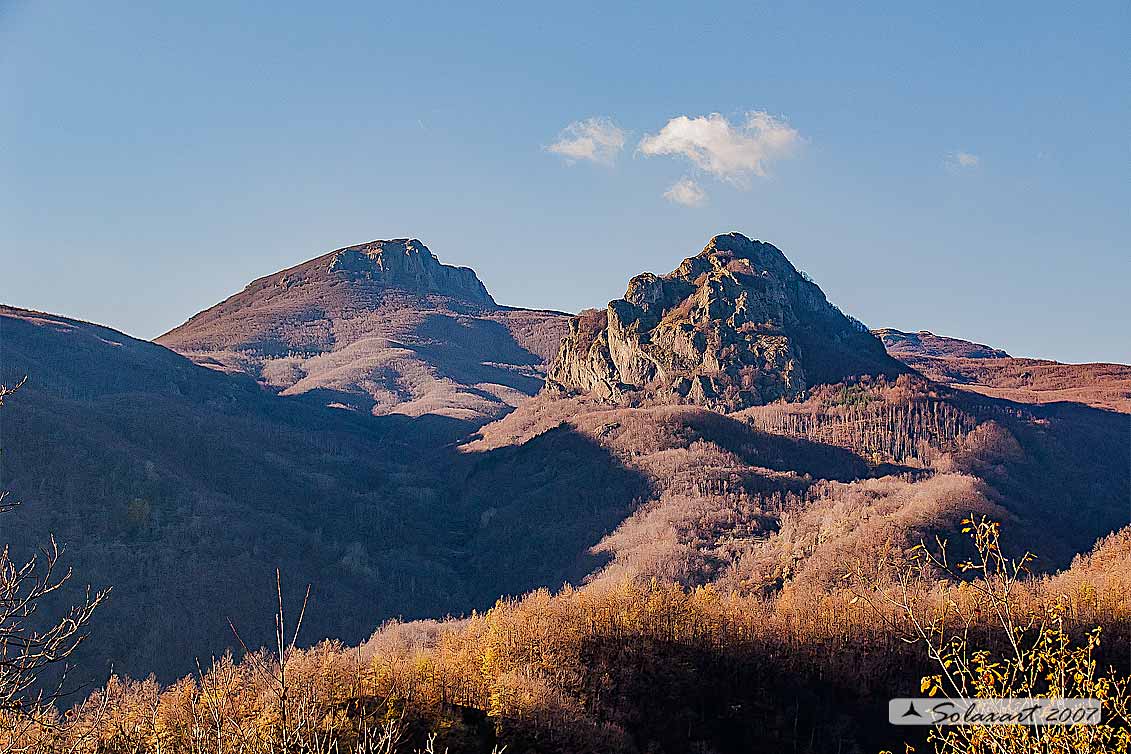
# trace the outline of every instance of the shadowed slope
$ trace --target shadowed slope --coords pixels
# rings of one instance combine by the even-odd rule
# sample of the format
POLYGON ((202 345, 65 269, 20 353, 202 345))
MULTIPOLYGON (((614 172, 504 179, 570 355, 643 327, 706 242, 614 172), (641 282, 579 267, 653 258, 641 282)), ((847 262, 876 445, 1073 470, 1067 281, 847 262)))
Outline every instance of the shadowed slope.
MULTIPOLYGON (((95 637, 80 659, 83 679, 114 670, 141 676, 154 672, 164 678, 190 671, 194 657, 206 658, 235 643, 226 619, 235 620, 248 644, 256 647, 270 637, 274 571, 279 566, 292 597, 310 582, 314 598, 303 631, 311 641, 330 635, 354 642, 387 618, 441 615, 489 605, 502 590, 523 591, 587 574, 588 551, 618 520, 638 484, 605 452, 591 448, 578 461, 578 472, 626 490, 604 511, 582 497, 546 500, 556 513, 547 526, 531 528, 532 519, 498 499, 500 490, 473 480, 463 486, 464 460, 434 443, 439 417, 368 416, 274 395, 246 376, 205 369, 162 346, 134 339, 107 328, 47 314, 0 307, 3 365, 0 381, 11 385, 27 374, 28 384, 4 405, 1 485, 25 504, 4 518, 5 536, 18 553, 53 532, 68 546, 68 561, 83 582, 116 589, 96 616, 95 637), (492 521, 483 513, 490 506, 504 511, 492 521), (546 546, 514 547, 516 537, 546 546)), ((586 442, 563 437, 561 448, 586 442)))

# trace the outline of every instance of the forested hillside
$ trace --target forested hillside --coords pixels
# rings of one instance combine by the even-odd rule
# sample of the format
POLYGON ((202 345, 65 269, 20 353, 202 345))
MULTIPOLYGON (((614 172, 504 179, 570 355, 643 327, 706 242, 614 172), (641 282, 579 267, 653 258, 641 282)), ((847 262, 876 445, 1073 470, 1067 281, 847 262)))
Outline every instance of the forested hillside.
MULTIPOLYGON (((487 390, 464 377, 541 365, 532 344, 561 322, 557 315, 499 309, 471 271, 448 268, 408 241, 351 247, 268 278, 194 319, 175 335, 194 359, 99 326, 26 310, 0 308, 4 355, 0 384, 27 383, 3 403, 3 485, 24 504, 2 515, 15 563, 56 533, 78 575, 57 597, 81 603, 83 584, 115 588, 90 619, 73 676, 99 689, 67 711, 21 702, 18 729, 44 751, 386 752, 414 750, 572 752, 856 752, 899 747, 885 721, 886 699, 927 689, 939 668, 922 645, 962 625, 964 651, 1003 652, 1026 620, 1062 643, 1001 661, 1053 663, 1081 694, 1127 675, 1131 622, 1127 500, 1131 498, 1127 413, 1070 401, 1025 403, 940 384, 887 357, 879 340, 837 308, 774 247, 730 233, 668 275, 634 277, 624 298, 571 319, 544 390, 525 400, 486 402, 463 414, 459 396, 487 390), (426 356, 462 375, 437 394, 435 374, 404 395, 378 390, 388 343, 369 342, 363 330, 402 327, 416 355, 396 366, 401 380, 426 356), (498 340, 444 338, 514 315, 527 323, 498 340), (389 322, 382 317, 410 299, 440 308, 389 322), (302 308, 311 297, 346 303, 332 318, 302 308), (925 557, 936 537, 952 542, 946 562, 925 557), (1007 615, 983 600, 1006 584, 1007 615), (973 577, 951 565, 983 558, 973 577), (302 354, 289 352, 298 337, 313 337, 302 354), (500 342, 507 358, 486 360, 500 342)), ((1112 691, 1110 714, 1126 716, 1126 697, 1112 691)))
POLYGON ((307 634, 357 641, 386 618, 436 616, 490 605, 498 595, 495 560, 479 555, 482 546, 509 552, 507 583, 516 592, 583 578, 592 566, 584 551, 613 525, 635 495, 636 475, 588 448, 585 439, 574 440, 578 475, 606 480, 619 508, 605 508, 584 497, 556 500, 553 509, 574 538, 547 526, 524 553, 506 545, 508 527, 526 528, 529 520, 498 519, 485 527, 479 506, 454 502, 458 490, 473 498, 475 483, 462 484, 466 463, 436 443, 432 423, 444 417, 375 416, 326 407, 319 399, 275 396, 248 377, 204 368, 169 350, 102 327, 47 314, 2 307, 0 325, 3 342, 2 385, 28 381, 4 406, 0 486, 23 504, 0 523, 16 553, 22 555, 53 533, 67 548, 66 561, 80 576, 68 596, 76 599, 85 584, 115 589, 94 619, 98 641, 83 646, 77 671, 83 679, 100 678, 110 671, 170 679, 191 670, 196 660, 237 646, 226 620, 247 621, 247 642, 259 645, 271 629, 252 620, 271 612, 275 567, 283 569, 293 593, 314 585, 307 634))
MULTIPOLYGON (((220 658, 173 686, 116 677, 62 718, 49 715, 19 727, 22 738, 46 751, 98 751, 305 752, 516 751, 585 754, 699 751, 737 754, 750 751, 865 752, 902 749, 904 741, 930 751, 923 728, 894 728, 887 724, 887 698, 921 694, 924 682, 940 671, 916 636, 915 622, 941 616, 940 636, 964 636, 970 647, 1014 663, 1041 662, 1061 679, 1030 691, 1060 696, 1097 695, 1104 699, 1106 727, 1070 726, 1055 732, 1067 751, 1123 751, 1128 742, 1127 646, 1131 639, 1130 530, 1123 530, 1055 577, 1022 580, 1008 587, 1009 622, 1035 621, 1057 642, 1058 656, 1040 658, 1036 643, 1025 637, 1020 660, 1011 660, 1007 635, 982 589, 1004 572, 991 567, 988 578, 967 583, 948 582, 900 552, 891 553, 862 573, 843 563, 830 583, 759 594, 708 586, 688 590, 663 579, 603 579, 580 590, 539 591, 460 620, 387 623, 358 648, 327 640, 311 647, 220 658), (1103 641, 1094 647, 1086 637, 1099 625, 1103 641), (1075 652, 1083 652, 1088 662, 1074 666, 1075 652)), ((981 740, 1001 746, 1007 735, 1015 751, 1029 751, 1026 731, 1004 728, 981 740)), ((1004 679, 982 689, 988 696, 1018 693, 1004 679)), ((994 541, 992 532, 979 549, 966 541, 975 563, 994 541)), ((977 536, 994 529, 980 524, 977 536)), ((969 671, 970 683, 983 675, 969 671)))

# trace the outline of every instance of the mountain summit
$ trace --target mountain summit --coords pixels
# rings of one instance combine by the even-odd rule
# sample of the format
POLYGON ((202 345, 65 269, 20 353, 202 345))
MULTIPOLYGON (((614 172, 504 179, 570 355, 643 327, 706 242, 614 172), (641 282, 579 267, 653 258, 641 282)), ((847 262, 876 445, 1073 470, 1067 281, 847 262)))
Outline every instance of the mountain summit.
POLYGON ((295 266, 255 280, 234 296, 190 318, 187 322, 157 339, 176 350, 254 345, 271 350, 316 347, 330 342, 334 336, 324 328, 305 327, 302 334, 294 330, 295 321, 316 322, 315 313, 348 315, 377 308, 388 296, 435 297, 466 308, 469 304, 481 309, 496 309, 497 305, 472 269, 442 264, 423 243, 415 239, 376 240, 338 249, 295 266), (256 344, 247 340, 252 334, 264 338, 256 344))
POLYGON ((452 426, 455 433, 498 417, 541 387, 546 364, 565 331, 565 314, 498 306, 472 268, 445 265, 417 239, 393 239, 348 246, 253 281, 247 287, 156 340, 210 368, 246 373, 282 395, 303 395, 335 407, 372 413, 441 416, 467 426, 452 426))
POLYGON ((574 318, 549 376, 551 385, 570 391, 590 392, 616 400, 638 390, 665 399, 730 410, 801 396, 809 385, 841 381, 852 376, 901 373, 907 369, 886 354, 883 344, 861 324, 830 304, 818 286, 800 273, 777 247, 734 233, 713 237, 701 253, 686 259, 674 272, 661 276, 646 272, 631 279, 624 297, 609 303, 605 310, 589 310, 574 318))
POLYGON ((442 264, 424 244, 415 239, 395 239, 391 240, 379 240, 340 249, 313 261, 330 260, 325 272, 347 279, 371 281, 376 284, 402 288, 423 293, 435 293, 491 306, 496 304, 472 269, 442 264))

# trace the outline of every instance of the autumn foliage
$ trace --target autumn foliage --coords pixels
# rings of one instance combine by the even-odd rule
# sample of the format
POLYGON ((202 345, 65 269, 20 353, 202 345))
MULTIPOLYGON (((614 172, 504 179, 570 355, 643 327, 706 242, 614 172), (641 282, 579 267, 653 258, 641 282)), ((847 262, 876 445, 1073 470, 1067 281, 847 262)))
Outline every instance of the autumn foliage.
MULTIPOLYGON (((892 743, 882 703, 891 695, 917 695, 920 677, 932 675, 931 653, 903 640, 916 634, 910 615, 966 616, 965 636, 972 647, 984 638, 992 648, 996 614, 979 611, 979 588, 989 577, 962 582, 889 570, 867 576, 868 599, 860 600, 861 582, 848 578, 828 589, 787 590, 769 598, 706 586, 690 588, 654 579, 605 580, 582 589, 539 591, 458 620, 387 624, 359 648, 326 640, 306 649, 284 646, 283 655, 265 649, 237 659, 227 654, 173 685, 117 678, 65 713, 42 710, 39 726, 7 744, 12 751, 130 752, 409 751, 432 744, 456 751, 545 751, 602 752, 672 751, 687 742, 703 751, 744 751, 757 742, 775 742, 783 750, 826 751, 846 742, 892 743), (277 681, 285 668, 288 694, 281 705, 277 681)), ((1123 532, 1058 576, 1017 579, 1010 600, 1017 617, 1034 606, 1055 611, 1057 631, 1085 642, 1094 668, 1123 663, 1131 625, 1129 532, 1123 532), (1115 652, 1103 652, 1088 639, 1097 625, 1115 652), (1097 580, 1093 566, 1097 561, 1122 564, 1097 580)))
MULTIPOLYGON (((1060 667, 1074 680, 1063 691, 1107 693, 1118 713, 1119 687, 1131 670, 1131 527, 1110 535, 1059 572, 1038 568, 1015 547, 1018 539, 1069 549, 1073 542, 1018 510, 1016 491, 1044 478, 1040 446, 1017 439, 1044 426, 1015 408, 959 404, 910 378, 822 388, 803 403, 771 405, 728 416, 688 406, 611 407, 578 399, 534 399, 460 449, 472 467, 464 499, 487 533, 500 520, 515 549, 561 547, 544 532, 559 500, 574 498, 601 514, 609 489, 636 495, 626 515, 591 547, 595 567, 578 586, 536 590, 455 619, 386 623, 361 645, 295 640, 300 606, 287 604, 278 588, 277 641, 270 648, 245 647, 200 661, 196 671, 171 684, 116 676, 84 698, 4 712, 0 751, 90 754, 137 752, 200 754, 459 752, 840 752, 902 750, 904 736, 887 725, 887 699, 943 688, 941 663, 962 663, 968 684, 949 691, 1047 692, 1048 686, 1008 687, 981 680, 981 674, 1060 667), (936 537, 949 542, 954 563, 983 563, 982 569, 948 569, 948 561, 923 557, 936 537), (999 587, 1013 551, 1023 566, 1008 575, 1004 634, 999 587), (587 476, 594 456, 615 461, 615 474, 587 476), (568 451, 576 464, 547 474, 550 460, 568 451)), ((906 742, 920 751, 980 751, 968 740, 955 743, 914 729, 906 742)), ((1073 738, 1078 751, 1120 750, 1115 733, 1099 743, 1073 738)), ((1099 516, 1107 503, 1080 499, 1076 513, 1099 516)), ((1048 509, 1036 494, 1033 510, 1048 509)))

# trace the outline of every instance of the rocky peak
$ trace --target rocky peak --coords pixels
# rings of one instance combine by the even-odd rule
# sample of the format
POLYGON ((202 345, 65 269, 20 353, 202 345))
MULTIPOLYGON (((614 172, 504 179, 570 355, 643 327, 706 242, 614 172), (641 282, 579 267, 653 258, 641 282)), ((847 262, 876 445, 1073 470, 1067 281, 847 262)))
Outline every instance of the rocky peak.
POLYGON ((883 345, 858 322, 847 317, 829 303, 818 286, 799 273, 777 247, 735 233, 715 236, 699 254, 685 259, 677 269, 662 277, 648 272, 632 278, 623 298, 610 302, 603 312, 588 311, 573 319, 550 376, 551 387, 568 391, 590 392, 615 401, 640 394, 677 402, 689 402, 727 410, 800 397, 810 385, 866 374, 895 374, 904 368, 885 354, 883 345))
POLYGON ((436 293, 484 304, 495 303, 472 269, 441 264, 438 258, 418 239, 379 240, 339 249, 319 259, 328 261, 325 271, 341 277, 367 280, 420 293, 436 293))
POLYGON ((415 239, 378 240, 340 248, 252 281, 243 290, 190 318, 187 322, 158 338, 159 343, 186 353, 225 350, 268 354, 274 357, 291 352, 312 353, 330 350, 336 343, 349 342, 369 325, 337 331, 335 323, 366 320, 412 319, 422 311, 460 312, 472 317, 500 310, 473 269, 442 264, 423 243, 415 239))

